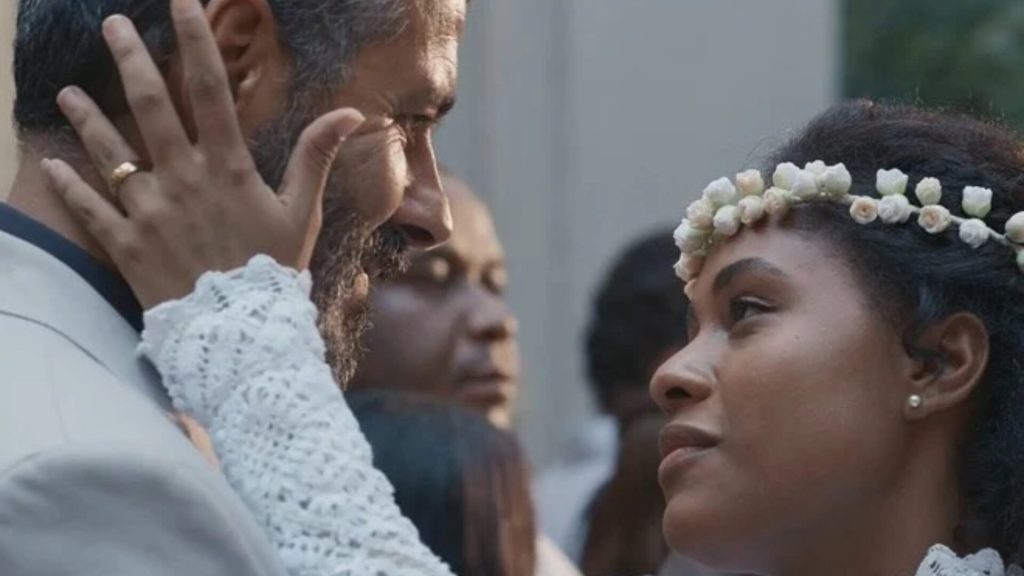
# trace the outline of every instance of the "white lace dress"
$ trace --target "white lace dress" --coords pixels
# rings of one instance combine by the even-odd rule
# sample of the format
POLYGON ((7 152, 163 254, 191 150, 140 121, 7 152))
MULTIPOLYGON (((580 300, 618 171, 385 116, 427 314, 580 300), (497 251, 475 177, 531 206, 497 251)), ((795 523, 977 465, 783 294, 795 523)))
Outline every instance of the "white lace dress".
MULTIPOLYGON (((390 482, 372 466, 372 454, 324 359, 324 346, 316 326, 316 310, 309 298, 311 283, 308 276, 280 266, 270 259, 259 255, 243 268, 227 273, 205 273, 190 296, 159 306, 146 314, 146 327, 140 349, 156 366, 177 409, 191 416, 206 428, 220 458, 225 476, 264 527, 290 573, 295 576, 451 576, 450 569, 421 543, 415 528, 398 510, 390 482)), ((961 559, 944 546, 934 546, 915 576, 1024 576, 1024 571, 1015 566, 1005 569, 998 555, 989 549, 961 559)))

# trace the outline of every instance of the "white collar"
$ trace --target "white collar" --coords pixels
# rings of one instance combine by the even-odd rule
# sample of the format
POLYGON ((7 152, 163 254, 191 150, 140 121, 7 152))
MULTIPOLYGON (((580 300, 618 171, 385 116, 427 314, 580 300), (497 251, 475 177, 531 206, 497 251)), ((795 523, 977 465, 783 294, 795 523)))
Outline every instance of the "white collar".
POLYGON ((83 279, 57 259, 32 244, 0 231, 0 265, 4 269, 0 279, 0 313, 21 318, 47 327, 62 335, 104 367, 116 377, 139 391, 165 411, 170 410, 170 402, 157 374, 150 364, 136 353, 140 337, 115 309, 83 279))

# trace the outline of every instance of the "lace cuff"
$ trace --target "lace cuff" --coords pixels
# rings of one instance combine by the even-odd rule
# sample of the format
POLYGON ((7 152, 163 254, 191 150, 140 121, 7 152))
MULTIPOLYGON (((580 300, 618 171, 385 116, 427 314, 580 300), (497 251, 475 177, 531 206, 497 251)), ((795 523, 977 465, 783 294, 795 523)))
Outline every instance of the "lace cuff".
POLYGON ((224 474, 265 528, 291 575, 387 574, 393 576, 450 576, 450 570, 420 542, 414 526, 399 513, 389 481, 372 466, 372 454, 324 359, 324 346, 316 327, 316 309, 309 300, 310 276, 280 266, 266 256, 256 256, 246 267, 226 273, 206 273, 198 282, 194 293, 182 300, 166 303, 148 312, 140 351, 154 362, 177 409, 195 418, 209 433, 223 465, 224 474))

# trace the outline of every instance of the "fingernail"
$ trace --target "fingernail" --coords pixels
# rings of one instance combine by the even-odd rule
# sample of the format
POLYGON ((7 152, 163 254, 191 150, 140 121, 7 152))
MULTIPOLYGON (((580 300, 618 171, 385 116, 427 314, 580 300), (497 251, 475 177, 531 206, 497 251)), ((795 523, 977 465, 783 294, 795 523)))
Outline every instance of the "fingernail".
POLYGON ((339 139, 343 141, 360 127, 366 120, 365 116, 360 111, 353 111, 354 113, 347 116, 336 124, 336 128, 339 135, 339 139))
POLYGON ((195 0, 172 0, 171 10, 177 16, 187 16, 201 9, 201 5, 195 0))
POLYGON ((57 100, 58 104, 62 107, 73 105, 77 103, 81 93, 80 89, 74 86, 68 86, 61 90, 58 95, 57 100))
POLYGON ((119 40, 124 38, 128 33, 130 22, 127 18, 120 14, 116 14, 107 18, 103 24, 103 31, 108 40, 119 40))

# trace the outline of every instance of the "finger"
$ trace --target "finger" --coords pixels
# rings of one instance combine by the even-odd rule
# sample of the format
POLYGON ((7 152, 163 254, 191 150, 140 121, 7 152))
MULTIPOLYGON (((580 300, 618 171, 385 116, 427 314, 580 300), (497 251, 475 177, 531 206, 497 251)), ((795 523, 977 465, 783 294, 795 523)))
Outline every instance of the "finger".
POLYGON ((172 12, 189 96, 199 141, 213 154, 244 148, 245 144, 238 122, 233 98, 222 57, 208 21, 198 0, 172 0, 172 12))
POLYGON ((73 215, 100 244, 111 257, 117 260, 118 239, 127 228, 129 224, 128 220, 118 212, 114 206, 82 179, 72 167, 60 160, 45 159, 39 164, 51 184, 73 215))
MULTIPOLYGON (((98 173, 108 179, 117 167, 126 161, 139 162, 139 157, 112 123, 89 96, 76 87, 68 87, 58 95, 58 105, 77 133, 98 173)), ((115 195, 106 188, 107 198, 116 201, 115 195)))
POLYGON ((281 200, 292 212, 294 218, 307 219, 321 205, 323 191, 340 147, 350 134, 356 130, 366 120, 359 111, 352 109, 339 109, 324 115, 317 119, 304 130, 291 156, 285 175, 280 193, 281 200))
POLYGON ((131 21, 119 14, 107 19, 103 25, 103 33, 121 76, 125 95, 145 144, 155 165, 163 163, 183 155, 190 142, 170 97, 164 80, 131 21))

